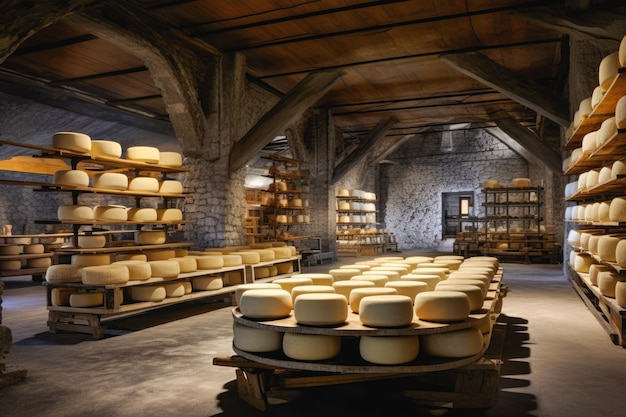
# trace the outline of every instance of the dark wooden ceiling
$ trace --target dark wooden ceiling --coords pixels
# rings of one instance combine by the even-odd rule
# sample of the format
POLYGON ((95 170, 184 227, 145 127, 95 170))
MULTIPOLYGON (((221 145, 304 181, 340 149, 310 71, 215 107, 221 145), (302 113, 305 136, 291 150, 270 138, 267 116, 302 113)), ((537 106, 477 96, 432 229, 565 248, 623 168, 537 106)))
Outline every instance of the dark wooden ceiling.
MULTIPOLYGON (((440 56, 444 54, 476 51, 517 74, 554 91, 559 88, 562 35, 532 24, 514 13, 548 2, 520 0, 400 0, 378 1, 350 0, 134 0, 148 17, 174 27, 200 42, 204 42, 224 52, 240 52, 246 56, 249 79, 279 94, 286 93, 313 70, 335 69, 344 72, 341 80, 317 103, 317 107, 332 109, 337 125, 348 138, 367 134, 381 119, 394 118, 399 121, 388 134, 402 136, 457 123, 492 126, 490 114, 486 109, 504 109, 519 122, 532 128, 538 119, 535 112, 450 67, 440 56)), ((154 84, 150 73, 141 60, 115 45, 65 21, 61 20, 30 37, 0 66, 0 75, 87 99, 156 120, 168 120, 168 115, 159 90, 154 84)))

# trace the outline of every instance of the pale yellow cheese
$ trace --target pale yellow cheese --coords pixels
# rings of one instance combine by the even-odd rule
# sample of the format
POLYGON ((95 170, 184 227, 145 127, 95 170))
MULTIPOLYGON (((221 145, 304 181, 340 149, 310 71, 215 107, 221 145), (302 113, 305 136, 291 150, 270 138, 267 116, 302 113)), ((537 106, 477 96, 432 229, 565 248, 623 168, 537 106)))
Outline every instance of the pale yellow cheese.
POLYGON ((99 292, 95 293, 74 293, 70 295, 69 299, 69 303, 71 307, 81 308, 86 307, 94 307, 103 305, 104 299, 103 294, 99 292))
POLYGON ((359 351, 360 355, 365 361, 376 364, 385 365, 396 365, 403 364, 414 361, 418 356, 420 349, 420 344, 418 336, 411 335, 409 336, 361 336, 359 343, 359 351))
POLYGON ((130 260, 147 262, 147 256, 143 253, 119 253, 115 255, 115 260, 118 261, 123 261, 130 260))
POLYGON ((274 265, 277 269, 279 275, 288 274, 290 274, 294 272, 293 266, 293 262, 282 262, 274 265))
POLYGON ((92 266, 107 265, 111 264, 111 255, 107 254, 78 254, 71 256, 71 264, 75 265, 84 266, 92 266))
POLYGON ((245 291, 253 289, 282 289, 280 285, 275 283, 250 283, 238 285, 235 291, 235 301, 236 305, 239 305, 241 296, 245 291))
POLYGON ((192 256, 195 258, 197 269, 204 270, 220 269, 225 266, 224 264, 224 260, 223 256, 213 256, 207 255, 205 256, 192 256))
POLYGON ((174 282, 170 283, 167 283, 163 284, 163 286, 166 292, 166 298, 176 298, 181 297, 186 294, 185 293, 185 287, 182 282, 174 282))
MULTIPOLYGON (((347 319, 348 311, 348 304, 346 299, 343 295, 332 292, 319 293, 318 291, 311 293, 306 293, 298 294, 294 299, 294 317, 299 324, 315 326, 325 326, 341 324, 347 319)), ((304 286, 294 288, 294 291, 304 287, 304 286)))
POLYGON ((94 215, 92 207, 83 205, 60 205, 57 210, 57 215, 59 220, 68 222, 93 221, 94 219, 94 215))
POLYGON ((144 252, 147 261, 168 260, 168 259, 176 257, 176 253, 175 250, 169 249, 165 249, 161 250, 149 250, 144 252))
POLYGON ((339 336, 295 333, 288 332, 283 335, 283 343, 282 348, 285 355, 290 358, 305 361, 311 361, 328 360, 338 355, 341 349, 341 339, 339 336))
POLYGON ((413 301, 416 295, 421 292, 428 291, 429 289, 428 284, 420 281, 402 280, 396 281, 389 281, 385 283, 385 287, 392 288, 396 290, 399 295, 404 295, 409 297, 413 301))
POLYGON ((152 275, 152 270, 149 263, 144 260, 122 260, 120 261, 116 261, 111 265, 122 265, 126 266, 129 272, 129 280, 145 280, 149 279, 152 275))
POLYGON ((106 244, 106 237, 103 235, 78 235, 78 247, 87 249, 88 248, 103 248, 106 244))
POLYGON ((483 305, 484 299, 483 289, 479 286, 462 284, 446 284, 447 280, 438 284, 435 291, 456 291, 464 293, 467 295, 469 301, 470 311, 477 311, 481 309, 483 305))
POLYGON ((607 297, 615 298, 616 286, 618 282, 625 281, 626 277, 612 271, 600 271, 598 274, 598 289, 600 290, 601 294, 607 297))
POLYGON ((623 268, 626 268, 626 239, 621 239, 618 243, 615 250, 615 260, 618 265, 623 268))
POLYGON ((348 301, 351 310, 355 313, 359 313, 360 309, 360 303, 364 298, 375 295, 397 295, 397 291, 395 288, 387 287, 364 287, 360 288, 354 288, 350 293, 350 297, 348 301))
POLYGON ((84 171, 80 170, 59 170, 54 173, 53 178, 53 182, 55 185, 68 186, 89 187, 89 178, 88 174, 84 171))
POLYGON ((52 306, 65 306, 69 304, 70 295, 76 293, 77 290, 73 288, 52 288, 50 295, 50 301, 52 306))
POLYGON ((118 142, 107 140, 91 140, 91 152, 92 156, 97 157, 121 158, 122 152, 122 146, 118 142))
POLYGON ((343 265, 338 268, 343 269, 357 269, 361 271, 367 271, 371 269, 373 267, 372 266, 364 264, 346 264, 348 265, 343 265))
POLYGON ((485 281, 480 279, 460 278, 455 278, 453 279, 449 279, 445 281, 440 281, 436 286, 436 290, 444 290, 448 288, 446 287, 451 287, 459 285, 471 285, 477 287, 481 290, 483 298, 487 298, 488 293, 489 289, 489 283, 485 283, 485 281))
POLYGON ((619 51, 610 54, 604 57, 601 61, 599 67, 599 84, 605 92, 610 86, 618 75, 618 71, 620 66, 619 55, 619 51))
POLYGON ((149 245, 164 244, 166 240, 166 235, 165 231, 161 230, 140 230, 135 233, 135 240, 136 244, 141 245, 149 245))
POLYGON ((196 258, 192 257, 174 257, 169 259, 169 260, 177 262, 179 266, 180 273, 185 273, 194 272, 198 269, 197 264, 196 258))
POLYGON ((183 194, 183 186, 181 182, 176 180, 164 180, 159 183, 159 187, 158 192, 161 194, 183 194))
POLYGON ((213 276, 204 276, 196 277, 192 278, 192 286, 194 291, 207 291, 221 289, 224 285, 223 278, 218 275, 213 276))
POLYGON ((292 252, 290 248, 286 246, 282 246, 284 247, 276 247, 268 248, 268 249, 273 251, 275 255, 275 259, 288 259, 292 257, 292 252))
POLYGON ((412 299, 405 295, 392 294, 388 295, 374 295, 365 297, 360 300, 359 309, 359 318, 362 324, 371 327, 400 327, 409 325, 413 321, 414 315, 412 299))
POLYGON ((626 174, 626 160, 622 159, 614 162, 613 163, 611 167, 611 173, 612 177, 616 177, 619 175, 626 174))
POLYGON ((93 180, 93 187, 96 188, 111 190, 126 190, 128 187, 128 178, 125 174, 113 172, 107 172, 103 173, 94 175, 93 180))
POLYGON ((81 282, 81 273, 80 271, 82 267, 78 265, 62 264, 54 265, 47 268, 45 276, 45 281, 53 283, 60 283, 81 282))
POLYGON ((332 275, 335 281, 348 280, 353 276, 360 275, 362 271, 360 269, 340 268, 335 268, 328 271, 329 274, 332 275))
POLYGON ((609 211, 609 217, 610 221, 617 222, 622 222, 626 221, 626 197, 616 197, 611 200, 609 211))
POLYGON ((128 189, 130 191, 142 192, 157 193, 159 189, 159 183, 157 179, 152 177, 135 177, 129 180, 128 189))
POLYGON ((240 255, 234 254, 223 254, 221 256, 223 260, 223 266, 225 267, 242 265, 242 260, 240 255))
POLYGON ((374 282, 368 281, 346 280, 339 281, 335 281, 332 285, 336 292, 337 293, 343 295, 349 303, 351 293, 354 289, 361 288, 368 288, 366 287, 374 288, 375 286, 374 282))
POLYGON ((624 36, 621 41, 618 50, 618 60, 620 67, 626 67, 626 36, 624 36))
POLYGON ((589 279, 592 285, 597 286, 598 284, 598 276, 600 272, 605 271, 613 271, 612 267, 608 265, 600 264, 592 264, 589 269, 589 279))
POLYGON ((615 118, 616 124, 619 129, 623 129, 626 128, 626 95, 620 98, 617 102, 615 108, 615 118))
POLYGON ((434 291, 436 287, 437 283, 441 281, 440 275, 433 275, 411 274, 407 274, 401 278, 401 281, 414 281, 423 282, 427 284, 430 291, 434 291))
POLYGON ((241 256, 242 262, 243 264, 248 265, 256 264, 260 262, 260 255, 258 252, 254 251, 239 251, 235 253, 241 256))
POLYGON ((617 245, 622 238, 618 236, 605 235, 600 238, 598 242, 597 254, 603 261, 610 262, 616 262, 616 251, 617 245))
POLYGON ((283 289, 251 289, 243 293, 239 301, 239 309, 244 316, 253 319, 259 319, 268 320, 286 317, 291 313, 292 307, 291 293, 283 289))
POLYGON ((371 275, 376 276, 380 276, 382 275, 387 277, 389 282, 390 281, 395 281, 400 280, 401 276, 401 272, 399 271, 395 271, 385 268, 381 269, 373 270, 366 271, 364 271, 359 275, 369 276, 371 275))
POLYGON ((129 271, 126 265, 118 264, 113 264, 109 265, 91 266, 81 269, 81 280, 84 285, 100 285, 123 284, 129 281, 129 271))
POLYGON ((385 285, 389 280, 387 276, 385 275, 355 275, 350 278, 350 280, 370 281, 374 283, 376 287, 384 287, 385 285))
POLYGON ((159 151, 159 165, 171 167, 181 167, 183 162, 182 154, 177 152, 167 151, 159 151))
POLYGON ((52 141, 52 147, 59 149, 72 151, 79 153, 87 153, 91 151, 91 139, 87 134, 72 132, 58 132, 53 134, 52 141))
POLYGON ((602 167, 600 170, 598 178, 598 184, 603 184, 608 182, 613 179, 612 174, 612 169, 609 167, 602 167))
POLYGON ((233 343, 236 348, 248 352, 270 352, 280 350, 282 346, 283 333, 277 331, 250 327, 234 322, 233 327, 233 343))
POLYGON ((616 121, 615 117, 610 117, 605 120, 601 125, 600 129, 598 131, 596 138, 597 138, 598 148, 608 142, 617 132, 617 128, 616 121))
POLYGON ((128 160, 144 162, 149 163, 158 164, 160 160, 160 152, 158 148, 149 146, 133 146, 126 149, 126 157, 128 160))
POLYGON ((589 269, 592 264, 596 263, 593 257, 589 253, 581 252, 576 254, 574 261, 573 267, 575 271, 585 273, 589 272, 589 269))
POLYGON ((176 278, 180 273, 180 265, 178 262, 171 260, 154 260, 149 262, 151 269, 151 277, 157 277, 167 279, 176 278))
POLYGON ((618 305, 622 308, 626 308, 626 283, 625 281, 621 281, 616 283, 615 292, 615 299, 618 305))
POLYGON ((158 218, 157 210, 153 208, 128 208, 127 213, 128 221, 137 222, 156 222, 158 218))
POLYGON ((458 291, 430 291, 417 294, 415 298, 415 312, 419 319, 427 321, 438 322, 451 322, 465 320, 468 316, 471 310, 469 300, 466 294, 458 291))
POLYGON ((127 208, 123 206, 113 205, 99 205, 94 207, 94 220, 98 221, 115 222, 123 222, 127 221, 127 208))
POLYGON ((601 86, 596 86, 593 91, 592 94, 592 107, 595 108, 600 103, 604 96, 605 92, 602 88, 601 86))
POLYGON ((513 178, 512 181, 512 187, 515 188, 523 188, 530 187, 531 185, 531 180, 528 178, 513 178))
POLYGON ((448 278, 447 277, 449 270, 446 268, 435 268, 419 267, 422 265, 418 265, 418 268, 414 269, 411 273, 411 275, 426 275, 430 276, 435 275, 439 276, 440 280, 444 280, 448 278))
POLYGON ((332 285, 334 283, 334 279, 332 275, 323 273, 307 273, 303 274, 298 274, 291 276, 294 277, 307 278, 311 279, 313 285, 332 285))
POLYGON ((0 270, 5 271, 16 271, 21 269, 21 262, 18 260, 0 260, 0 270))
POLYGON ((304 278, 297 276, 276 279, 272 282, 281 286, 281 288, 291 294, 294 287, 302 285, 312 285, 312 280, 309 278, 304 278))
POLYGON ((291 291, 292 301, 295 303, 296 298, 304 294, 313 294, 332 293, 332 294, 336 293, 335 289, 331 286, 317 285, 310 284, 312 285, 301 285, 294 287, 291 291))
POLYGON ((26 262, 26 268, 46 268, 52 265, 52 259, 47 257, 43 257, 45 258, 37 258, 27 259, 26 262))
POLYGON ((138 302, 158 302, 162 301, 166 298, 167 294, 164 286, 160 285, 137 285, 129 288, 129 291, 131 299, 138 302))
POLYGON ((421 346, 424 352, 432 356, 450 358, 459 358, 471 356, 479 354, 482 350, 483 346, 483 339, 481 331, 478 328, 472 327, 465 329, 449 332, 435 333, 427 334, 420 336, 421 346))

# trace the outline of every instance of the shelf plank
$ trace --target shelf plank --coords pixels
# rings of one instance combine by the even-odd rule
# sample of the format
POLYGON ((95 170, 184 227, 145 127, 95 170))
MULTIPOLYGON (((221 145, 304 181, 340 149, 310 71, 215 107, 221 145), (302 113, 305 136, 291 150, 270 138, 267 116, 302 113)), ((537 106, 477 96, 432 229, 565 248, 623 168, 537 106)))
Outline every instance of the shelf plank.
POLYGON ((72 254, 85 254, 110 253, 134 251, 143 251, 155 249, 165 249, 191 247, 195 244, 192 242, 174 242, 170 243, 151 245, 139 245, 98 248, 62 248, 55 251, 56 253, 65 254, 63 253, 72 254))

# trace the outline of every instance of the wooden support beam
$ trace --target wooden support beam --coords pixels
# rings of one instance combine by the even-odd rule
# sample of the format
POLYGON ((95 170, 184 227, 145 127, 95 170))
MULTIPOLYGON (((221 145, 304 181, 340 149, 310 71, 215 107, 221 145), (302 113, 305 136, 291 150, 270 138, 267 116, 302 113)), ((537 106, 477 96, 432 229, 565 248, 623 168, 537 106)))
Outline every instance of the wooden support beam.
POLYGON ((370 166, 378 163, 386 158, 389 154, 393 152, 402 144, 408 140, 415 137, 417 134, 410 134, 399 137, 395 136, 387 136, 378 141, 375 148, 368 154, 367 159, 367 165, 370 166))
POLYGON ((536 134, 513 119, 509 114, 502 110, 497 110, 492 116, 501 133, 492 129, 486 129, 492 134, 527 160, 531 160, 542 164, 558 175, 562 175, 562 159, 560 155, 543 141, 536 134), (509 145, 510 143, 514 146, 509 145))
POLYGON ((568 127, 570 123, 568 100, 556 95, 549 90, 531 81, 525 79, 514 72, 502 66, 477 52, 441 55, 440 59, 447 63, 453 68, 466 75, 504 94, 513 100, 531 109, 564 127, 568 127))
POLYGON ((385 137, 389 129, 393 127, 399 120, 392 118, 380 120, 368 136, 363 139, 356 148, 337 165, 334 170, 332 180, 332 184, 336 184, 343 176, 359 163, 362 162, 375 147, 378 141, 385 137))
POLYGON ((311 73, 299 83, 278 103, 267 113, 238 141, 231 148, 229 172, 232 173, 240 169, 277 135, 283 132, 288 126, 294 122, 332 88, 342 75, 341 71, 311 73))

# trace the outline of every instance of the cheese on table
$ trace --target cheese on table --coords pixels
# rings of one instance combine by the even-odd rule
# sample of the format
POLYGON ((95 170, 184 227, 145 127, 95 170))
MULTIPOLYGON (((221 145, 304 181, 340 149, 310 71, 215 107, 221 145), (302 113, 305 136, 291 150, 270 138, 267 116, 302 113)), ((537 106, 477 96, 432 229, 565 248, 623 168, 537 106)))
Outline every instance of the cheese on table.
POLYGON ((307 273, 294 275, 292 277, 306 278, 311 279, 313 285, 328 285, 332 286, 334 282, 334 279, 332 275, 323 273, 307 273))
POLYGON ((129 272, 129 280, 146 280, 152 277, 152 270, 149 263, 147 261, 139 260, 122 260, 120 261, 116 261, 111 265, 122 265, 126 266, 129 272))
POLYGON ((178 262, 170 260, 153 260, 148 262, 151 268, 151 277, 157 277, 161 278, 166 279, 176 278, 180 273, 180 266, 178 262))
POLYGON ((465 293, 456 291, 430 291, 417 294, 414 301, 415 312, 419 319, 427 321, 438 322, 448 322, 461 321, 466 319, 470 312, 470 304, 469 299, 465 293))
POLYGON ((290 293, 294 287, 302 285, 312 285, 312 280, 309 278, 304 278, 297 276, 276 279, 272 282, 281 286, 282 289, 290 293))
POLYGON ((160 285, 137 285, 131 287, 128 289, 130 294, 131 299, 138 302, 158 302, 162 301, 166 298, 167 294, 164 286, 160 285))
POLYGON ((318 293, 330 293, 335 294, 336 292, 332 286, 316 285, 310 284, 312 285, 302 285, 294 287, 291 291, 292 301, 295 303, 296 298, 301 295, 305 294, 318 293))
POLYGON ((144 192, 153 193, 157 193, 159 189, 159 183, 157 179, 152 177, 135 177, 129 180, 128 187, 128 191, 144 192))
MULTIPOLYGON (((294 298, 294 317, 299 324, 315 326, 325 326, 341 324, 347 319, 348 311, 348 304, 346 299, 343 295, 332 292, 321 293, 317 292, 315 293, 303 293, 294 298)), ((297 287, 293 290, 296 290, 304 287, 297 287)))
POLYGON ((282 318, 289 316, 292 309, 292 300, 290 292, 283 289, 251 289, 243 293, 239 301, 239 309, 244 316, 251 319, 259 319, 268 320, 282 318))
POLYGON ((476 311, 481 310, 484 300, 484 295, 483 290, 480 286, 461 284, 446 284, 446 281, 438 284, 435 291, 456 291, 464 293, 467 295, 469 301, 470 311, 476 311))
POLYGON ((332 284, 333 288, 335 289, 336 293, 343 295, 349 303, 351 293, 354 289, 361 288, 366 288, 368 287, 375 288, 375 284, 373 282, 369 281, 345 280, 337 281, 332 284))
POLYGON ((55 185, 70 186, 89 187, 89 177, 86 171, 78 170, 59 170, 54 173, 53 178, 53 182, 55 185))
POLYGON ((174 167, 181 167, 183 162, 182 155, 177 152, 163 151, 159 151, 159 160, 158 164, 163 166, 174 167))
POLYGON ((432 356, 450 358, 459 358, 471 356, 479 354, 482 350, 483 346, 483 341, 482 332, 475 326, 470 328, 449 332, 426 334, 420 336, 421 346, 424 352, 432 356))
POLYGON ((204 276, 196 277, 192 278, 192 287, 194 291, 209 291, 218 289, 223 288, 224 284, 222 276, 217 275, 212 276, 204 276))
POLYGON ((389 281, 385 283, 385 287, 392 288, 396 290, 399 295, 403 295, 408 296, 412 301, 418 293, 430 290, 429 289, 428 284, 420 281, 402 280, 396 281, 389 281))
POLYGON ((91 140, 91 152, 92 156, 97 157, 121 158, 122 152, 122 146, 118 142, 107 140, 91 140))
POLYGON ((158 164, 160 160, 160 152, 158 148, 149 146, 133 146, 126 149, 126 157, 128 160, 137 161, 155 164, 158 164))
POLYGON ((296 360, 309 361, 317 361, 330 359, 338 355, 341 349, 341 340, 340 336, 311 334, 293 333, 289 332, 284 334, 282 347, 284 354, 288 357, 296 360))
POLYGON ((372 295, 361 299, 359 307, 359 318, 362 324, 371 327, 395 327, 408 326, 412 321, 414 317, 413 302, 411 298, 405 295, 392 294, 394 295, 372 295))
POLYGON ((409 336, 361 336, 359 342, 359 351, 360 355, 365 361, 376 364, 385 365, 397 365, 411 362, 417 358, 420 350, 420 342, 418 336, 411 335, 409 336))
POLYGON ((123 222, 127 221, 127 211, 126 207, 122 206, 114 205, 99 205, 94 207, 94 220, 98 221, 117 222, 123 222))
POLYGON ((241 296, 245 291, 253 289, 282 289, 280 285, 275 283, 250 283, 238 285, 235 291, 235 301, 236 305, 239 305, 241 296))
POLYGON ((130 277, 128 268, 124 265, 120 264, 113 264, 109 265, 105 265, 85 267, 81 271, 81 280, 84 285, 99 285, 122 284, 127 283, 130 277))
POLYGON ((73 132, 58 132, 53 134, 52 141, 52 147, 59 149, 71 151, 79 153, 87 153, 91 151, 91 138, 85 134, 73 132))
POLYGON ((93 178, 93 187, 98 188, 110 190, 127 190, 129 182, 128 178, 125 174, 113 172, 106 172, 104 173, 96 174, 93 178))
POLYGON ((175 257, 168 259, 179 263, 180 273, 185 273, 194 272, 198 269, 197 264, 196 258, 192 257, 175 257))
POLYGON ((348 303, 352 312, 359 314, 360 309, 360 303, 364 298, 375 295, 397 295, 397 290, 393 288, 387 287, 365 287, 363 288, 354 288, 350 293, 348 303))
POLYGON ((45 275, 45 281, 53 283, 62 283, 81 282, 81 271, 82 267, 78 265, 64 264, 60 264, 56 265, 52 265, 47 268, 45 275))
POLYGON ((94 221, 94 215, 92 207, 84 205, 60 205, 57 210, 58 219, 61 221, 71 222, 74 221, 78 222, 83 221, 94 221))
POLYGON ((139 245, 147 245, 164 244, 166 240, 166 235, 165 231, 161 230, 140 230, 135 233, 135 242, 139 245))
POLYGON ((99 292, 94 292, 92 293, 74 293, 70 295, 69 299, 69 303, 71 307, 81 308, 84 307, 94 307, 103 305, 104 299, 103 294, 99 292))
POLYGON ((107 254, 79 254, 71 256, 71 265, 90 266, 107 265, 111 264, 111 256, 107 254))
POLYGON ((159 188, 158 192, 161 194, 183 194, 183 186, 181 182, 176 180, 162 180, 159 184, 159 188))
POLYGON ((248 352, 270 352, 280 350, 282 346, 283 333, 277 331, 250 327, 234 322, 233 325, 233 343, 236 348, 248 352))
POLYGON ((402 281, 417 281, 427 283, 429 291, 434 291, 437 284, 441 279, 439 275, 432 275, 412 274, 408 274, 399 279, 402 281))
POLYGON ((153 208, 128 208, 127 215, 128 221, 137 222, 156 222, 158 218, 157 210, 153 208))

